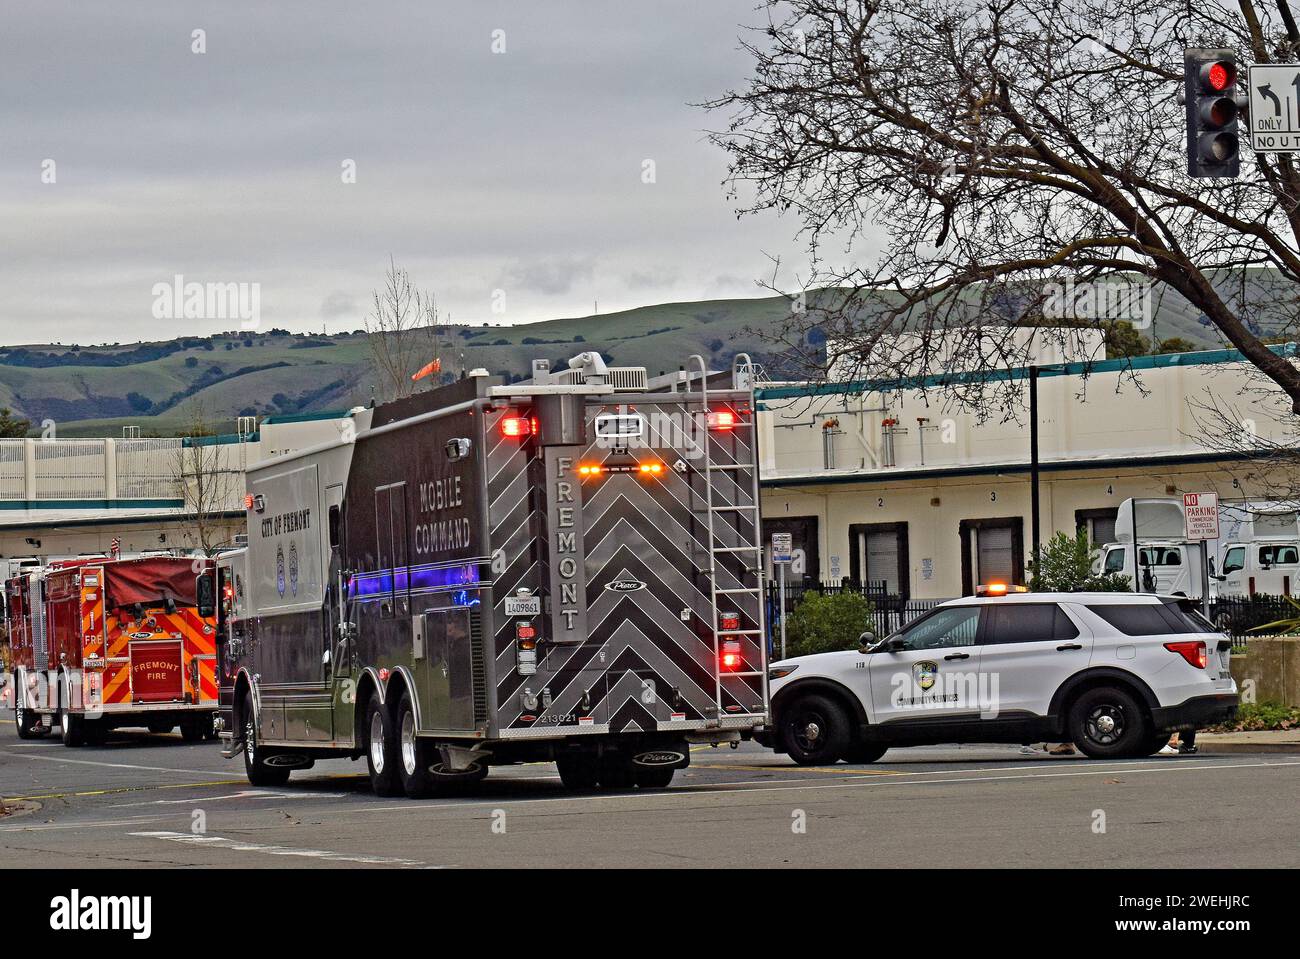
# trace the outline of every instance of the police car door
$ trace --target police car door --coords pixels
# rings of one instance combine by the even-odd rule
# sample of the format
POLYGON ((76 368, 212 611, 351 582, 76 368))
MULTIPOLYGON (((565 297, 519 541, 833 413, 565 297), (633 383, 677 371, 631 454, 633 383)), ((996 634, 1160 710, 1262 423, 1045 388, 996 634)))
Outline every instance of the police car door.
POLYGON ((981 604, 939 607, 888 639, 868 657, 873 721, 879 723, 896 721, 958 719, 962 714, 979 711, 978 683, 980 624, 982 612, 988 606, 981 604))
POLYGON ((1047 716, 1052 696, 1071 675, 1088 667, 1093 650, 1093 637, 1079 615, 1070 616, 1070 604, 1023 602, 1017 600, 989 605, 982 635, 980 670, 986 686, 987 719, 1015 719, 1026 715, 1047 716))

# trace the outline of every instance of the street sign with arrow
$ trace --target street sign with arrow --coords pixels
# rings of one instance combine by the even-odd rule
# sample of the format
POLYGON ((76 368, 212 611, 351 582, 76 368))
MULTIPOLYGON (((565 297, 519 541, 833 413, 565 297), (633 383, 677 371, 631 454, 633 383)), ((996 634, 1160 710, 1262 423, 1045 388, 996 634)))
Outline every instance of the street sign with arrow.
POLYGON ((1300 152, 1300 63, 1282 64, 1252 64, 1249 68, 1249 106, 1248 117, 1251 145, 1255 151, 1266 153, 1300 152))

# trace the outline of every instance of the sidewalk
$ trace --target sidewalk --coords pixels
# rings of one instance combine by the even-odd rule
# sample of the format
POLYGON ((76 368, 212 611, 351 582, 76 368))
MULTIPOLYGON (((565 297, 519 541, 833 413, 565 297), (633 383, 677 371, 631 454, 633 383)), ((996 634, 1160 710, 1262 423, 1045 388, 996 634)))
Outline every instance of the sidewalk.
POLYGON ((1300 729, 1223 733, 1197 733, 1196 744, 1202 753, 1293 753, 1300 754, 1300 729))

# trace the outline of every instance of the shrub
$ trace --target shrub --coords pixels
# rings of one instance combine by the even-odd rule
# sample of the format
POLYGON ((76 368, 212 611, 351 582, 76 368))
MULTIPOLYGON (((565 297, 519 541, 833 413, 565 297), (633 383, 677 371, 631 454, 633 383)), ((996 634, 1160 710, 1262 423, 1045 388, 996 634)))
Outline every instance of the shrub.
POLYGON ((787 612, 786 635, 788 656, 798 656, 816 653, 857 648, 860 634, 871 627, 872 604, 861 594, 856 592, 845 592, 829 595, 809 591, 793 610, 787 612))
POLYGON ((1074 537, 1058 531, 1039 551, 1038 556, 1029 562, 1030 588, 1038 592, 1125 591, 1130 590, 1130 578, 1121 574, 1094 575, 1093 567, 1098 551, 1090 546, 1085 528, 1079 527, 1074 537))

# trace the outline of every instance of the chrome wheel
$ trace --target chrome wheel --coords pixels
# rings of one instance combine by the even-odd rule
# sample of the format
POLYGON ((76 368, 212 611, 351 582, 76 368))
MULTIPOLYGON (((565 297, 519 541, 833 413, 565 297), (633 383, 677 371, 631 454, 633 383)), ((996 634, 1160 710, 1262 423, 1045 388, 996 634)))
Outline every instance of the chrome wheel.
POLYGON ((415 774, 418 768, 418 751, 415 730, 414 715, 408 711, 403 714, 400 733, 401 757, 406 776, 411 776, 415 774))
POLYGON ((385 758, 383 721, 381 713, 376 710, 372 715, 369 732, 369 753, 372 766, 376 773, 381 774, 385 771, 385 758))

